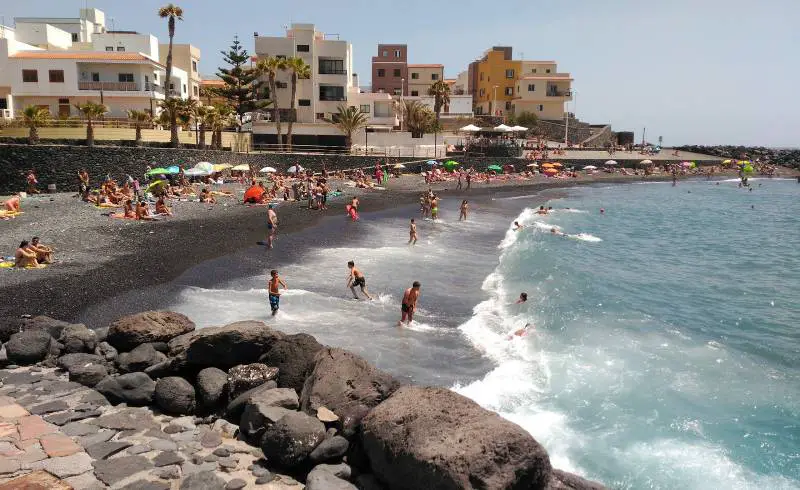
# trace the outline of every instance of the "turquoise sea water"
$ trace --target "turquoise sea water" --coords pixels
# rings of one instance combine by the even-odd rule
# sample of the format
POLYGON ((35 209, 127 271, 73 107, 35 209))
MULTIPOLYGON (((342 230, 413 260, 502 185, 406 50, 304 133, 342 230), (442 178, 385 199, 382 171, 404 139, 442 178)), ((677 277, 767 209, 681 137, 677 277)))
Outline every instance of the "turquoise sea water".
POLYGON ((310 332, 323 342, 355 350, 384 369, 415 382, 449 386, 524 427, 546 447, 555 466, 596 479, 613 488, 702 489, 800 489, 800 185, 792 181, 753 180, 753 192, 737 188, 735 182, 649 183, 563 190, 548 195, 504 197, 474 202, 469 222, 457 222, 459 200, 446 200, 441 204, 442 222, 419 221, 420 244, 406 247, 408 218, 417 210, 362 216, 362 222, 337 225, 357 228, 353 244, 312 247, 290 263, 275 264, 259 249, 246 258, 263 262, 264 270, 278 266, 290 287, 282 299, 280 315, 270 320, 266 303, 263 272, 206 289, 189 285, 170 307, 189 314, 203 326, 250 318, 264 318, 282 330, 310 332), (415 279, 423 283, 418 321, 409 328, 396 329, 401 291, 415 279), (376 302, 353 301, 344 287, 347 261, 353 259, 363 271, 376 302), (509 341, 509 333, 532 322, 535 332, 509 341), (555 207, 548 217, 533 214, 540 203, 555 207), (530 295, 526 304, 514 304, 522 290, 530 295), (549 230, 555 226, 572 237, 553 236, 549 230), (515 219, 526 226, 521 232, 510 230, 515 219))

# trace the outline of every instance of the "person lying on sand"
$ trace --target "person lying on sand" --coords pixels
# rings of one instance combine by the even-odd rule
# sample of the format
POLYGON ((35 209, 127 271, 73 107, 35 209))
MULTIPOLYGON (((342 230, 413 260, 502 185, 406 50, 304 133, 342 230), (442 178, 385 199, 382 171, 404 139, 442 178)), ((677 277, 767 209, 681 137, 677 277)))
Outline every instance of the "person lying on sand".
POLYGON ((126 200, 123 206, 123 213, 113 212, 109 215, 113 217, 118 217, 128 219, 136 219, 136 212, 133 206, 133 201, 129 199, 130 200, 126 200))
POLYGON ((20 201, 20 197, 18 193, 4 202, 4 209, 9 212, 16 213, 21 212, 20 201))
POLYGON ((31 241, 27 248, 28 251, 34 252, 38 263, 42 263, 49 264, 53 263, 53 249, 50 247, 40 243, 38 236, 34 236, 31 241))
POLYGON ((36 252, 29 250, 29 243, 27 240, 23 240, 20 245, 15 254, 15 267, 22 268, 38 268, 44 266, 39 264, 36 258, 36 252))
POLYGON ((203 202, 207 203, 212 204, 216 203, 216 200, 207 188, 203 188, 200 195, 200 202, 203 202))

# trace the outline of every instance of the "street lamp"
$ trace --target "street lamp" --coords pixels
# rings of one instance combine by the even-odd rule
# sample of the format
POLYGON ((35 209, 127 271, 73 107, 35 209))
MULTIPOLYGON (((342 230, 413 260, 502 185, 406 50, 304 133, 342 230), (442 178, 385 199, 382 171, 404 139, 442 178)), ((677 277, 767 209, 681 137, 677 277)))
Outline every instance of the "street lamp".
MULTIPOLYGON (((571 89, 565 94, 568 96, 573 96, 573 111, 576 116, 577 112, 577 90, 571 89)), ((569 128, 569 112, 565 111, 566 120, 565 125, 565 147, 569 146, 568 136, 569 128)), ((569 103, 566 101, 565 106, 569 103)))
POLYGON ((496 107, 497 103, 496 91, 497 92, 498 85, 494 85, 493 88, 493 101, 492 106, 490 110, 490 115, 495 115, 493 114, 497 111, 496 107))
POLYGON ((404 93, 404 85, 405 79, 401 77, 401 87, 400 100, 401 120, 400 127, 401 133, 403 129, 404 117, 403 95, 404 93))

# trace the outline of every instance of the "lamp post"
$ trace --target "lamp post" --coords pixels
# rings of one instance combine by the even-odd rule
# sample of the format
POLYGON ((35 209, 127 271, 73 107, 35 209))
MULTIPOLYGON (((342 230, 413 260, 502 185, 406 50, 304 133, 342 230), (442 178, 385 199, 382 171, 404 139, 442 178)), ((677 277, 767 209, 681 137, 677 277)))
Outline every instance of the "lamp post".
POLYGON ((497 92, 498 85, 494 85, 493 88, 493 98, 492 107, 490 111, 490 115, 494 115, 497 110, 496 106, 497 104, 496 92, 497 92))
MULTIPOLYGON (((569 112, 565 111, 566 120, 565 127, 565 147, 569 147, 568 133, 569 135, 569 112)), ((566 94, 573 96, 573 110, 576 115, 577 113, 577 93, 574 89, 570 89, 566 94)))
POLYGON ((401 77, 401 86, 400 101, 401 119, 400 128, 401 132, 403 131, 404 115, 403 96, 405 83, 404 85, 405 79, 401 77))

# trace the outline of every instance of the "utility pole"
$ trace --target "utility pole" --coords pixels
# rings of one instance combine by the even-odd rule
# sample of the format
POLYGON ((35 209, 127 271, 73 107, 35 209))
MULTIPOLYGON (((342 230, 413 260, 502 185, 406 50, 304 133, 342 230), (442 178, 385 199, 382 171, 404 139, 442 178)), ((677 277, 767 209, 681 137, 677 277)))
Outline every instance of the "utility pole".
POLYGON ((643 128, 642 143, 642 149, 644 149, 646 138, 645 140, 646 131, 646 127, 643 128))

